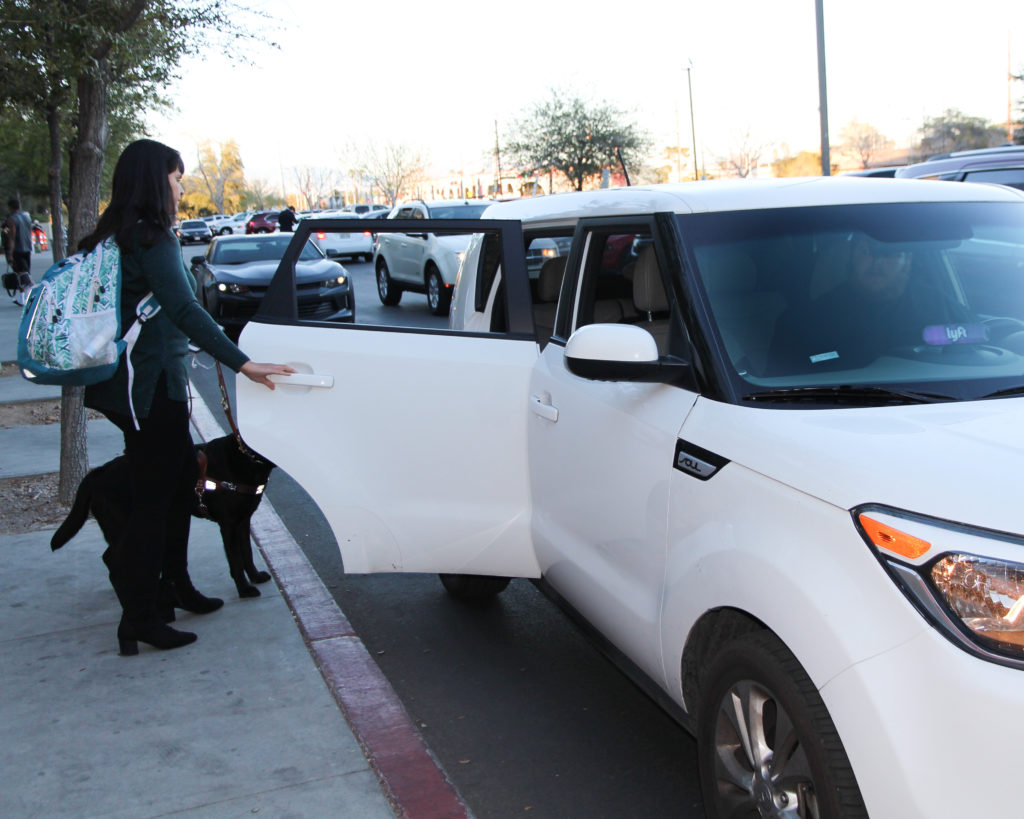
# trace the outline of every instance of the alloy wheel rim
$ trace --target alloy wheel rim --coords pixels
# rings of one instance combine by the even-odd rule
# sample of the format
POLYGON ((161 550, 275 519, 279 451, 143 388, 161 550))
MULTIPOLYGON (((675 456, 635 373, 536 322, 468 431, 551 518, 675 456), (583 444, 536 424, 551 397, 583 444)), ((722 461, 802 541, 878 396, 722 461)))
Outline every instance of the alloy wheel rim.
POLYGON ((720 815, 729 816, 756 814, 764 819, 781 819, 795 817, 821 819, 811 770, 803 742, 791 718, 770 690, 750 680, 744 680, 733 685, 722 697, 716 717, 714 774, 720 815))

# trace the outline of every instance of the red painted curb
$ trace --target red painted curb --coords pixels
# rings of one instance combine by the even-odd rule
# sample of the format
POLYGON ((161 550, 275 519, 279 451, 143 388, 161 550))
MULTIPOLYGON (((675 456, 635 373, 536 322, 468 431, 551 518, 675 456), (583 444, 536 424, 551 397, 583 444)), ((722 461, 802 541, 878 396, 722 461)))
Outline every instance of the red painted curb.
POLYGON ((278 516, 264 501, 252 519, 252 533, 289 606, 324 679, 397 814, 404 819, 471 819, 469 810, 425 744, 394 691, 278 516))

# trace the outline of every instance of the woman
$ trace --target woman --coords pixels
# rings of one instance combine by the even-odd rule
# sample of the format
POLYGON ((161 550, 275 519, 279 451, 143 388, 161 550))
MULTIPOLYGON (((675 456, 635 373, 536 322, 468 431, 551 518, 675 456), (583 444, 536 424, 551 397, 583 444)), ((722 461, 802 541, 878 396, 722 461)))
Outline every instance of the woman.
POLYGON ((95 231, 81 240, 80 249, 90 250, 107 237, 113 236, 122 253, 122 327, 131 327, 138 302, 151 291, 162 309, 145 323, 131 355, 132 379, 124 356, 113 379, 85 388, 85 405, 103 413, 123 431, 131 476, 132 508, 121 536, 104 557, 123 612, 117 632, 121 655, 137 654, 139 640, 162 650, 179 647, 195 641, 196 634, 173 629, 164 621, 173 619, 173 605, 202 614, 217 609, 223 601, 202 596, 192 585, 186 570, 191 501, 198 471, 189 425, 188 387, 185 361, 189 340, 232 369, 273 390, 269 375, 295 372, 286 365, 254 363, 229 340, 195 299, 195 280, 182 262, 180 247, 171 230, 183 190, 181 184, 184 167, 179 152, 154 140, 139 140, 127 146, 115 166, 110 203, 100 217, 95 231))

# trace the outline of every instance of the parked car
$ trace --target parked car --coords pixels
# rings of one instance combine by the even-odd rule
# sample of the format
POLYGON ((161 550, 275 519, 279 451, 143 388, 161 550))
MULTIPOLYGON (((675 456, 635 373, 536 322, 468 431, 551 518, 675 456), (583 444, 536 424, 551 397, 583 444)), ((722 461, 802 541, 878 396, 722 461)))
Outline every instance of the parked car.
POLYGON ((202 220, 183 220, 179 225, 176 231, 179 239, 180 244, 184 245, 189 243, 196 242, 200 243, 209 242, 212 238, 212 233, 209 224, 202 220))
MULTIPOLYGON (((271 235, 225 236, 214 238, 205 254, 191 258, 191 270, 197 281, 198 298, 203 308, 236 339, 242 327, 256 312, 292 236, 280 233, 271 235)), ((326 258, 312 242, 307 242, 298 257, 296 272, 298 315, 304 318, 326 321, 355 321, 355 301, 351 280, 343 266, 326 258)))
POLYGON ((252 214, 246 223, 245 230, 245 234, 252 234, 271 233, 277 230, 279 211, 262 211, 252 214))
POLYGON ((331 218, 342 218, 353 219, 358 218, 355 213, 340 211, 321 211, 302 220, 309 220, 312 230, 310 239, 329 258, 347 258, 353 261, 363 260, 369 262, 373 260, 373 239, 370 230, 346 232, 316 230, 316 221, 331 218))
POLYGON ((566 255, 572 243, 572 235, 552 236, 537 237, 530 242, 526 251, 526 257, 527 271, 531 279, 536 279, 545 261, 566 255))
MULTIPOLYGON (((432 232, 396 233, 381 232, 374 247, 373 258, 379 298, 385 306, 394 306, 400 302, 404 291, 426 293, 429 308, 434 315, 446 315, 451 301, 452 289, 470 237, 463 235, 438 235, 432 232)), ((400 220, 437 219, 478 219, 491 202, 478 200, 442 200, 430 202, 417 200, 399 204, 387 218, 400 220)))
MULTIPOLYGON (((335 535, 346 572, 440 572, 445 589, 457 597, 497 595, 512 577, 530 578, 592 631, 615 658, 695 735, 707 815, 958 819, 1016 815, 1020 801, 1018 760, 1007 740, 1024 732, 1024 519, 1017 478, 1024 448, 1024 195, 1008 187, 838 178, 737 180, 588 191, 494 204, 466 250, 447 328, 328 326, 292 316, 291 271, 283 264, 263 315, 244 330, 243 346, 255 360, 288 360, 303 375, 277 378, 273 393, 241 378, 236 385, 243 438, 302 485, 319 505, 335 535), (546 261, 540 277, 553 283, 555 303, 535 303, 523 250, 532 237, 570 228, 575 236, 569 254, 546 261), (630 265, 621 263, 622 236, 639 255, 630 265), (340 420, 360 434, 324 433, 340 420), (541 315, 552 315, 549 339, 541 334, 541 315)), ((442 229, 442 220, 425 220, 423 231, 442 229)))
POLYGON ((361 217, 370 215, 374 213, 381 217, 387 214, 390 209, 388 206, 379 204, 357 203, 351 203, 343 206, 340 210, 343 212, 356 214, 361 217))
POLYGON ((1017 145, 956 152, 934 156, 925 161, 900 168, 896 171, 896 176, 902 178, 916 178, 938 180, 980 182, 1002 184, 1024 190, 1024 145, 1017 145))
POLYGON ((218 222, 214 231, 215 235, 223 235, 244 234, 246 231, 246 224, 253 213, 247 211, 236 214, 218 222))
POLYGON ((896 171, 902 166, 877 166, 879 167, 865 168, 846 172, 842 175, 853 176, 892 178, 896 175, 896 171))

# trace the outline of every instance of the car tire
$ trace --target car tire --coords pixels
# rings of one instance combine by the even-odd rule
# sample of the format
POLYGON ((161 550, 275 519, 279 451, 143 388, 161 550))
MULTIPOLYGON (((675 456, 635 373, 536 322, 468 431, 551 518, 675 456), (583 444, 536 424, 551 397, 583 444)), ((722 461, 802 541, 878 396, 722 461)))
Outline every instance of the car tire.
POLYGON ((372 262, 373 260, 373 254, 371 253, 366 253, 368 254, 363 254, 363 260, 368 263, 372 262))
POLYGON ((714 653, 704 670, 697 710, 697 738, 701 785, 706 815, 711 819, 748 815, 787 815, 842 819, 865 819, 868 815, 844 746, 820 695, 798 660, 774 634, 764 629, 739 636, 714 653))
POLYGON ((228 227, 224 227, 218 232, 221 236, 225 235, 229 235, 233 233, 232 229, 228 227))
POLYGON ((438 574, 441 582, 448 594, 455 598, 463 600, 484 600, 493 598, 506 589, 510 582, 511 578, 490 576, 459 574, 438 574))
POLYGON ((396 285, 390 275, 388 267, 386 262, 383 258, 379 258, 376 267, 376 273, 377 289, 380 300, 385 306, 395 306, 400 302, 402 294, 402 290, 396 285))
POLYGON ((259 234, 266 234, 270 232, 268 229, 264 228, 260 228, 255 231, 255 232, 259 234))
POLYGON ((425 281, 428 305, 432 314, 436 316, 443 316, 448 314, 451 300, 451 290, 445 287, 439 270, 431 265, 427 270, 425 281))

